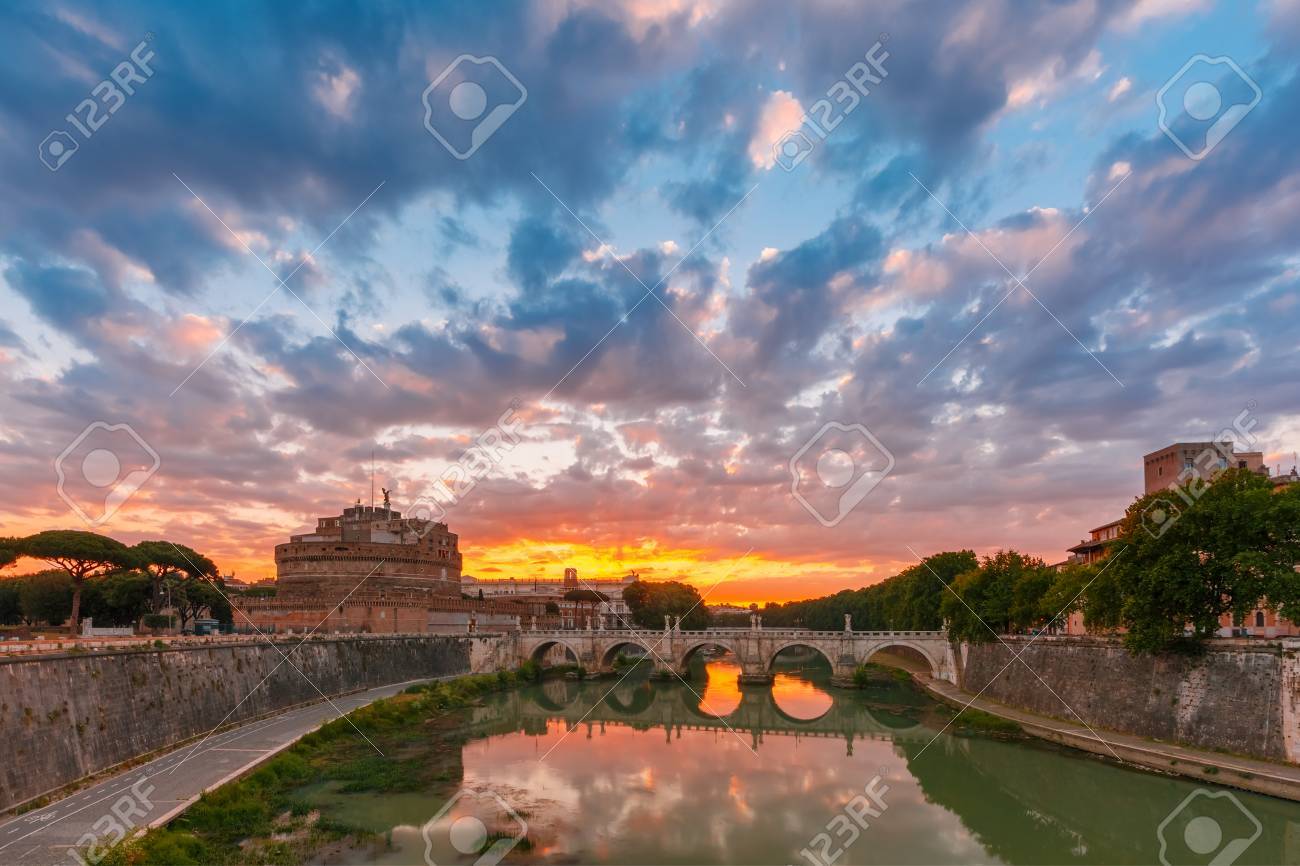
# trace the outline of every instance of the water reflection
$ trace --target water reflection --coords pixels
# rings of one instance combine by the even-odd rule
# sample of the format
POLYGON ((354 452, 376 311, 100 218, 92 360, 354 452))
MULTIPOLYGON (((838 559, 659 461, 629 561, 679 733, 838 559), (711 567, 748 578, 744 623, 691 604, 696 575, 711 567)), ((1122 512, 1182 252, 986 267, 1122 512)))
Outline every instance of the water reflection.
MULTIPOLYGON (((511 860, 577 863, 804 863, 798 852, 878 773, 890 787, 887 810, 837 862, 842 863, 1154 863, 1160 853, 1155 828, 1196 786, 1182 780, 1132 771, 1042 744, 942 735, 926 750, 944 720, 927 716, 933 705, 905 684, 885 683, 864 692, 830 689, 815 665, 782 667, 772 688, 738 686, 735 665, 725 658, 701 659, 689 683, 651 681, 641 669, 620 682, 558 680, 494 697, 465 714, 465 729, 473 738, 460 749, 465 784, 490 786, 528 816, 533 850, 511 854, 511 860)), ((440 801, 428 794, 421 803, 402 795, 384 798, 382 813, 363 797, 328 802, 341 818, 363 816, 391 834, 394 847, 379 862, 421 863, 418 825, 440 801)), ((1300 863, 1300 808, 1286 802, 1239 794, 1265 830, 1237 863, 1300 863)))

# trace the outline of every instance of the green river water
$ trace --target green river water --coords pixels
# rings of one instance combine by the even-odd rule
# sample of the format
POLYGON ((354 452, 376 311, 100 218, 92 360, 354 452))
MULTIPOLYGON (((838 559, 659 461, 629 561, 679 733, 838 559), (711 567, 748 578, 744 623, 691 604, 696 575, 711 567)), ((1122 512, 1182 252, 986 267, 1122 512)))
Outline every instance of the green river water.
POLYGON ((469 792, 440 819, 431 821, 448 800, 446 791, 378 796, 316 788, 305 793, 326 814, 377 831, 388 841, 374 850, 335 852, 328 862, 401 864, 490 862, 480 854, 460 855, 465 833, 487 829, 505 863, 705 864, 939 864, 1300 863, 1300 804, 1243 793, 1128 768, 1039 742, 942 728, 952 716, 911 685, 888 677, 861 692, 831 689, 825 667, 786 663, 772 687, 738 687, 736 666, 725 657, 700 663, 690 683, 652 681, 639 669, 622 680, 556 680, 488 697, 483 706, 463 711, 458 773, 469 792))

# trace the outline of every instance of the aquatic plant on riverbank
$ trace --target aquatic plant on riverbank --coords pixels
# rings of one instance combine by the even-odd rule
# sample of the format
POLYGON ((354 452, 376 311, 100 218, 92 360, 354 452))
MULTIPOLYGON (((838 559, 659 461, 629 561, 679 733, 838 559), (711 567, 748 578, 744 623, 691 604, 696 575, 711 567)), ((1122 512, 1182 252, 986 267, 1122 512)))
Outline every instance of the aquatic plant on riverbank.
POLYGON ((1017 722, 968 706, 959 711, 953 720, 952 729, 956 734, 984 734, 996 736, 1024 736, 1024 731, 1017 722))
POLYGON ((106 866, 206 866, 210 864, 296 864, 306 861, 324 846, 349 840, 360 843, 376 837, 371 831, 322 816, 297 793, 306 785, 328 781, 345 793, 391 793, 426 790, 460 782, 452 757, 459 754, 459 741, 444 743, 441 737, 430 738, 429 725, 450 712, 469 706, 488 693, 515 687, 524 680, 514 671, 491 675, 476 675, 412 686, 400 694, 373 703, 326 724, 244 778, 204 795, 188 810, 169 825, 113 848, 102 862, 106 866), (356 733, 359 728, 375 747, 356 733))
POLYGON ((853 686, 860 689, 866 688, 874 684, 903 683, 912 683, 912 676, 908 671, 900 668, 868 662, 857 666, 852 676, 853 686))

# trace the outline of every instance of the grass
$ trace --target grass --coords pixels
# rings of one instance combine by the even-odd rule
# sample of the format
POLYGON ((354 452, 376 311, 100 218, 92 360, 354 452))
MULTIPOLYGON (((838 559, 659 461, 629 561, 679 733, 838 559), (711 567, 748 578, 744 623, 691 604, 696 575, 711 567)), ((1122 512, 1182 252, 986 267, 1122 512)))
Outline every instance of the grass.
MULTIPOLYGON (((115 846, 102 862, 103 866, 217 866, 250 862, 288 865, 304 862, 325 844, 347 838, 364 841, 375 834, 320 815, 296 795, 303 786, 324 781, 337 783, 341 791, 387 793, 422 790, 453 782, 438 764, 421 758, 380 757, 356 735, 348 721, 340 718, 327 723, 244 778, 204 795, 170 826, 150 831, 138 839, 115 846)), ((487 693, 514 687, 525 679, 521 672, 502 672, 412 686, 396 696, 372 703, 349 714, 350 720, 388 755, 400 755, 404 746, 427 739, 426 722, 472 704, 487 693)))
POLYGON ((853 674, 853 683, 856 688, 866 688, 873 684, 885 682, 912 683, 911 673, 901 668, 873 663, 869 663, 858 665, 853 674))
POLYGON ((967 707, 958 713, 954 720, 954 727, 957 733, 974 733, 998 735, 1003 736, 1023 734, 1023 730, 1019 724, 1011 720, 975 708, 967 707))

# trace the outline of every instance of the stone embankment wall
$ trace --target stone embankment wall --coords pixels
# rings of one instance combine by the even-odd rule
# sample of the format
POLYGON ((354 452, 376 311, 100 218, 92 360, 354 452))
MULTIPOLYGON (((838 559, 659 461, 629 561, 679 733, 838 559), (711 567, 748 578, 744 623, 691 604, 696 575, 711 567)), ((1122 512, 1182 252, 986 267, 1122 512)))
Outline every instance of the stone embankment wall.
POLYGON ((1213 641, 1205 654, 1198 656, 1132 656, 1116 641, 1093 638, 1040 638, 1031 642, 1029 638, 1008 638, 1010 649, 1000 643, 961 646, 961 687, 970 694, 981 693, 1004 704, 1074 722, 1080 717, 1090 725, 1156 739, 1270 759, 1300 762, 1300 749, 1296 729, 1300 682, 1300 667, 1296 657, 1300 641, 1213 641), (1013 652, 1022 652, 1021 661, 1013 661, 1013 652))
POLYGON ((50 656, 0 661, 0 809, 5 809, 131 759, 207 733, 216 726, 238 723, 329 696, 417 679, 470 672, 472 655, 481 670, 496 664, 496 636, 353 636, 344 638, 312 638, 297 648, 299 639, 253 644, 50 656))

